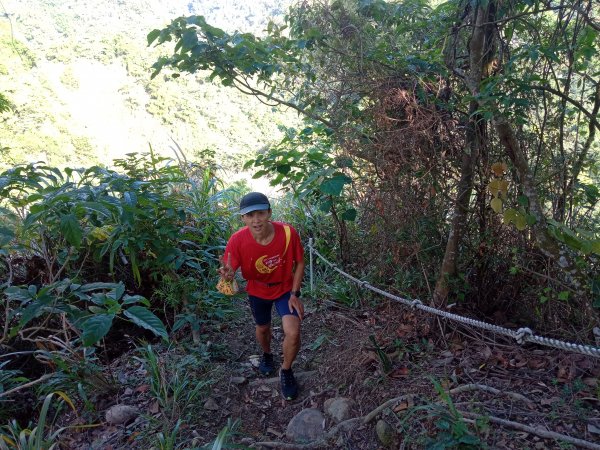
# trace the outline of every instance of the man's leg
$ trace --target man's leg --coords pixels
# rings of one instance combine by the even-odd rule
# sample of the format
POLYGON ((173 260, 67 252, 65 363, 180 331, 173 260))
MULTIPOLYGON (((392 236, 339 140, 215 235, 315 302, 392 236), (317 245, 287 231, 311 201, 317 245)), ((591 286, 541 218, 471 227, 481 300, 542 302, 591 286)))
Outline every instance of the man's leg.
POLYGON ((249 302, 255 321, 255 333, 257 341, 263 350, 263 354, 260 360, 258 369, 261 374, 266 376, 270 375, 275 371, 274 360, 271 350, 271 313, 273 302, 264 300, 257 297, 249 296, 249 302))
POLYGON ((256 325, 256 338, 264 353, 271 353, 271 336, 272 338, 271 329, 271 323, 264 325, 256 325))
POLYGON ((286 370, 291 368, 300 348, 301 339, 300 338, 300 321, 297 316, 288 314, 282 317, 282 322, 284 334, 283 349, 283 353, 284 359, 281 367, 286 370))

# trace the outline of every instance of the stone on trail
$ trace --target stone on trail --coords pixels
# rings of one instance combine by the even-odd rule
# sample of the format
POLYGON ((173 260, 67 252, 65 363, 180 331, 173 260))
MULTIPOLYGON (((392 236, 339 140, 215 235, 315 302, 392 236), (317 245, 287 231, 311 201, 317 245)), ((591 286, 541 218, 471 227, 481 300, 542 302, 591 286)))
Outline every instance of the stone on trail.
POLYGON ((216 401, 211 397, 209 397, 204 404, 204 409, 212 411, 216 411, 220 409, 220 408, 216 401))
POLYGON ((240 385, 244 384, 247 380, 245 377, 241 376, 237 377, 231 377, 231 380, 230 380, 232 384, 240 385))
POLYGON ((307 443, 322 438, 325 434, 324 428, 325 418, 319 410, 313 408, 309 408, 301 411, 292 418, 287 427, 286 432, 286 436, 288 439, 298 443, 307 443))
POLYGON ((350 418, 351 416, 351 411, 354 404, 353 400, 348 398, 342 397, 338 397, 327 399, 324 403, 324 409, 325 413, 331 417, 336 423, 339 423, 350 418))
POLYGON ((387 422, 383 420, 379 420, 376 425, 376 433, 379 440, 381 444, 385 447, 391 447, 394 441, 395 434, 393 429, 387 422))
POLYGON ((116 425, 121 424, 125 424, 129 422, 139 415, 139 411, 135 408, 131 406, 122 404, 118 404, 111 407, 106 411, 105 416, 106 421, 110 424, 116 425))

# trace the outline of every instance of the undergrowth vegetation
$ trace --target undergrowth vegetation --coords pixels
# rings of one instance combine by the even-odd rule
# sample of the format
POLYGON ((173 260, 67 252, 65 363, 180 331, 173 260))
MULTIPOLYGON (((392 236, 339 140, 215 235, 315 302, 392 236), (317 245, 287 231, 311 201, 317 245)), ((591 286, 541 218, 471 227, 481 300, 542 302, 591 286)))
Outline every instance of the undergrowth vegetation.
MULTIPOLYGON (((191 330, 194 342, 198 345, 202 323, 213 319, 226 317, 230 312, 222 296, 214 288, 219 255, 232 229, 230 205, 236 202, 237 194, 224 188, 216 176, 214 166, 173 162, 150 153, 141 155, 131 154, 115 163, 119 170, 110 170, 97 166, 84 169, 59 169, 39 163, 14 167, 0 175, 0 247, 3 332, 0 338, 0 420, 8 425, 2 428, 2 442, 12 445, 23 440, 22 448, 39 448, 40 439, 45 439, 44 422, 51 397, 46 397, 36 425, 27 424, 37 406, 39 396, 57 393, 68 403, 78 401, 92 411, 96 398, 114 390, 116 383, 105 364, 130 347, 132 340, 153 339, 156 343, 169 341, 169 334, 184 329, 191 330)), ((152 388, 171 430, 187 418, 181 414, 210 380, 196 380, 184 369, 166 373, 149 344, 140 349, 152 388)))

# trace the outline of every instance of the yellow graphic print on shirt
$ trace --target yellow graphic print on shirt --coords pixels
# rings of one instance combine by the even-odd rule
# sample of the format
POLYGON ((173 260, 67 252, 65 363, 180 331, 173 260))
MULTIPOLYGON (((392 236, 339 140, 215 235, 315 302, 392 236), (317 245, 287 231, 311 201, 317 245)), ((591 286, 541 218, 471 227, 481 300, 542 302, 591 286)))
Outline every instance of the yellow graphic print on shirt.
MULTIPOLYGON (((283 258, 278 255, 267 258, 268 255, 263 255, 257 259, 255 265, 257 272, 263 274, 267 274, 271 273, 276 270, 281 263, 282 259, 283 258)), ((285 241, 285 246, 284 251, 282 256, 286 254, 290 241, 291 237, 291 233, 289 225, 284 225, 285 241)))
POLYGON ((262 274, 266 274, 271 273, 277 269, 281 261, 281 259, 279 255, 274 256, 269 258, 266 257, 269 255, 264 255, 256 260, 255 266, 257 271, 262 274))

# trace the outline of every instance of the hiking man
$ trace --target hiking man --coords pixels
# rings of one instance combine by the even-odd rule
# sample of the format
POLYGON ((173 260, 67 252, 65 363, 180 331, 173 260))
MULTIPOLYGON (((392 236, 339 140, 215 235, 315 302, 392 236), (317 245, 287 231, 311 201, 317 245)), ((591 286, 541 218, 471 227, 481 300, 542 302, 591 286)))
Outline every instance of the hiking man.
POLYGON ((287 401, 297 398, 298 387, 292 371, 292 366, 300 347, 300 323, 304 315, 304 308, 301 298, 300 288, 305 266, 303 258, 304 252, 299 236, 295 229, 289 225, 271 220, 272 212, 268 198, 263 193, 251 192, 243 197, 240 202, 240 214, 245 226, 231 236, 226 246, 221 267, 218 271, 223 279, 232 280, 237 269, 241 267, 242 276, 247 280, 248 301, 256 324, 256 338, 263 351, 259 366, 259 372, 267 377, 275 372, 274 358, 271 352, 271 317, 273 304, 281 318, 284 333, 283 350, 283 360, 280 372, 281 388, 283 396, 287 401))

